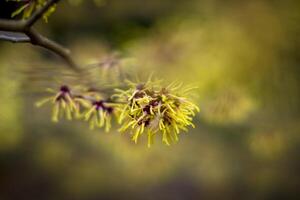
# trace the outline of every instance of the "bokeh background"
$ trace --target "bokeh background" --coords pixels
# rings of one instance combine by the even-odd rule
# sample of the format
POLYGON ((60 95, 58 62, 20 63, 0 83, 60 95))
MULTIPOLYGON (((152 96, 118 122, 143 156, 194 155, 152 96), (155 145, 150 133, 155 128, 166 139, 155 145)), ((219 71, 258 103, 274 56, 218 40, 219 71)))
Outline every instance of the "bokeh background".
MULTIPOLYGON (((151 72, 168 82, 176 80, 199 87, 194 92, 195 100, 202 110, 194 119, 196 128, 181 136, 178 144, 166 147, 158 139, 154 146, 148 149, 144 140, 134 145, 128 135, 122 135, 115 130, 105 134, 102 130, 91 131, 85 123, 62 121, 56 124, 50 121, 51 107, 37 109, 33 104, 42 97, 42 91, 56 82, 63 82, 67 77, 68 69, 59 58, 44 50, 27 44, 0 43, 0 199, 82 200, 115 199, 175 200, 188 199, 295 199, 300 198, 300 161, 299 156, 300 134, 300 22, 300 0, 253 0, 249 1, 231 0, 154 0, 144 1, 136 0, 76 1, 62 1, 47 24, 41 21, 37 27, 44 34, 70 48, 79 62, 88 64, 117 56, 123 71, 128 74, 147 77, 151 72)), ((15 3, 0 2, 0 16, 6 19, 15 8, 15 3)), ((105 73, 109 80, 116 74, 108 69, 105 73)), ((99 74, 95 73, 97 81, 106 79, 99 74)))

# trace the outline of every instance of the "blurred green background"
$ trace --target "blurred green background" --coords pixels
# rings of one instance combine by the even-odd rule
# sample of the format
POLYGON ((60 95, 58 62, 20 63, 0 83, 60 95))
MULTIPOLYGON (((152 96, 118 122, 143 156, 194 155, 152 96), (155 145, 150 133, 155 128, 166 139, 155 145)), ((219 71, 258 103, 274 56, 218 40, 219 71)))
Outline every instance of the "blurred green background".
MULTIPOLYGON (((191 129, 188 134, 182 134, 178 144, 166 147, 159 140, 148 150, 145 140, 133 145, 128 135, 122 135, 115 130, 105 133, 100 130, 91 131, 85 123, 63 121, 57 124, 50 122, 51 108, 36 109, 33 103, 40 98, 43 90, 57 80, 64 81, 64 73, 67 69, 61 60, 44 50, 25 44, 0 43, 0 199, 82 200, 113 199, 161 199, 165 200, 200 199, 298 199, 300 194, 300 161, 299 157, 300 133, 300 23, 300 0, 254 0, 250 1, 228 0, 153 0, 149 1, 131 0, 98 1, 97 6, 91 1, 84 1, 79 5, 65 1, 59 4, 57 11, 49 20, 48 24, 40 22, 37 27, 41 32, 70 48, 79 62, 84 63, 96 62, 118 51, 126 61, 123 69, 127 73, 149 75, 152 71, 156 76, 169 81, 177 80, 199 87, 193 94, 202 111, 195 118, 196 129, 191 129)), ((5 17, 8 9, 14 9, 11 4, 1 3, 1 17, 5 17)))

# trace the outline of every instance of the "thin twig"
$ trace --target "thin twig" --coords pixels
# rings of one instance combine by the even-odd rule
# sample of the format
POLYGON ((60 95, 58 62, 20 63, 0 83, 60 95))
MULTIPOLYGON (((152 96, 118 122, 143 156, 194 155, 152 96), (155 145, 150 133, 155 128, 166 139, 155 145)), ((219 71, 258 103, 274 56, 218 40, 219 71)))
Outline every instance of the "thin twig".
POLYGON ((32 28, 31 28, 24 33, 30 38, 30 40, 31 44, 39 46, 49 50, 56 53, 58 55, 64 59, 67 64, 75 70, 78 71, 79 69, 79 68, 72 58, 70 50, 53 41, 42 35, 34 29, 32 28))

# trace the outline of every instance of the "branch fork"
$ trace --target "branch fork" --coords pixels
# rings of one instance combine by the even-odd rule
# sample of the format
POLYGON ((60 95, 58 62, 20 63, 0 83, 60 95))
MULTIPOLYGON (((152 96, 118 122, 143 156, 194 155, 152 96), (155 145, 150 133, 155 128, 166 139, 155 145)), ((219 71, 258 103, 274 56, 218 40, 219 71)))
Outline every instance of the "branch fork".
POLYGON ((79 71, 80 69, 77 63, 72 58, 70 50, 64 47, 58 43, 44 36, 37 31, 33 27, 36 22, 46 13, 49 8, 61 0, 49 0, 43 7, 37 10, 33 13, 31 17, 25 20, 12 20, 0 19, 0 40, 13 42, 14 43, 30 43, 34 45, 42 47, 48 50, 61 57, 66 63, 70 67, 75 71, 79 71))

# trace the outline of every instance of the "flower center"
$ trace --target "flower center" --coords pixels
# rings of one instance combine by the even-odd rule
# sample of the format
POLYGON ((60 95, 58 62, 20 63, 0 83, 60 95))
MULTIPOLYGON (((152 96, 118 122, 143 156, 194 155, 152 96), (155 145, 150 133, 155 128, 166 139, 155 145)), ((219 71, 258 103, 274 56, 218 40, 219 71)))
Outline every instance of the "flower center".
POLYGON ((70 91, 69 87, 65 85, 64 85, 60 87, 60 91, 63 93, 69 93, 70 91))
POLYGON ((113 112, 113 108, 108 106, 106 106, 104 105, 104 101, 102 100, 98 101, 93 102, 94 107, 95 105, 96 110, 102 109, 103 110, 107 111, 108 113, 112 113, 113 112))

